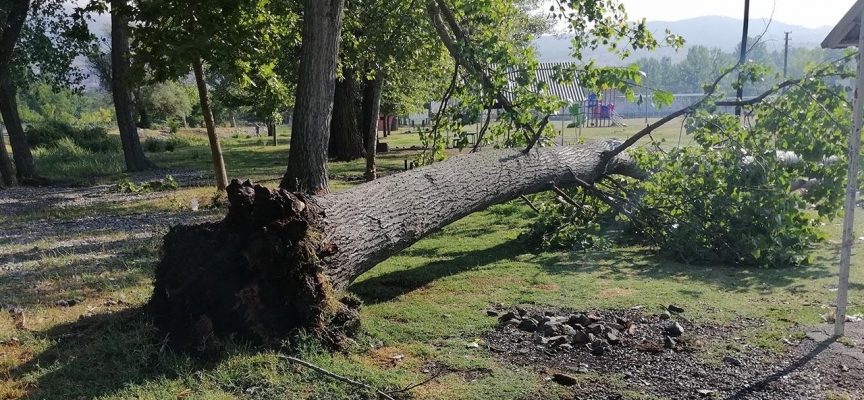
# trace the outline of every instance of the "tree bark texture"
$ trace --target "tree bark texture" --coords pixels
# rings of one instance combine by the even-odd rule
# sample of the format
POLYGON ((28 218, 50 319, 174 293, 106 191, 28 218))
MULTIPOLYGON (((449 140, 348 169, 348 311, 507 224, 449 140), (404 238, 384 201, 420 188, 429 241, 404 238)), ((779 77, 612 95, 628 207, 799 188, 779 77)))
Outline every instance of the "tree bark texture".
POLYGON ((13 186, 17 183, 14 170, 12 166, 12 162, 7 150, 4 137, 4 129, 0 129, 0 176, 5 187, 9 187, 13 186))
POLYGON ((10 67, 15 47, 26 20, 30 5, 30 0, 4 0, 4 5, 0 10, 0 82, 5 81, 10 67))
POLYGON ((0 86, 0 114, 3 118, 8 133, 16 170, 16 175, 18 182, 23 184, 38 178, 38 175, 35 163, 20 118, 17 101, 17 91, 15 87, 7 82, 3 82, 0 86))
POLYGON ((377 179, 376 161, 377 143, 377 126, 380 107, 380 102, 384 79, 383 73, 378 72, 373 80, 364 80, 362 92, 362 100, 361 104, 362 120, 361 132, 363 136, 363 142, 366 152, 366 168, 364 176, 368 182, 377 179))
POLYGON ((215 123, 209 101, 208 92, 204 75, 202 63, 200 58, 196 58, 193 64, 193 69, 196 81, 200 103, 209 141, 217 186, 217 190, 224 191, 227 187, 227 175, 220 143, 215 131, 215 123))
POLYGON ((361 158, 365 155, 360 127, 358 121, 354 79, 354 73, 346 68, 343 72, 343 79, 336 82, 334 94, 334 100, 331 124, 328 154, 330 158, 339 161, 350 161, 361 158))
POLYGON ((231 128, 236 128, 237 124, 236 119, 236 114, 234 109, 229 109, 228 112, 228 120, 231 128))
POLYGON ((302 35, 303 39, 298 77, 300 77, 297 88, 288 163, 288 167, 280 186, 292 191, 322 194, 329 193, 327 166, 327 157, 333 101, 337 60, 345 0, 319 0, 305 2, 304 18, 302 35))
POLYGON ((231 207, 223 222, 172 228, 164 239, 163 257, 156 270, 155 289, 148 308, 157 326, 166 333, 173 347, 181 349, 216 349, 227 334, 236 333, 260 341, 279 340, 296 328, 304 328, 336 344, 356 326, 356 301, 336 298, 341 291, 363 273, 432 232, 474 212, 521 195, 596 180, 608 174, 637 175, 638 169, 625 153, 608 163, 601 162, 602 153, 612 147, 605 142, 593 142, 578 146, 541 148, 526 155, 517 150, 490 151, 455 157, 450 160, 387 177, 342 192, 320 196, 310 196, 233 181, 227 191, 231 207))
POLYGON ((125 0, 111 0, 111 89, 127 172, 132 172, 155 168, 153 164, 148 161, 143 151, 132 111, 132 103, 127 82, 129 63, 129 41, 127 20, 119 14, 125 4, 125 0))

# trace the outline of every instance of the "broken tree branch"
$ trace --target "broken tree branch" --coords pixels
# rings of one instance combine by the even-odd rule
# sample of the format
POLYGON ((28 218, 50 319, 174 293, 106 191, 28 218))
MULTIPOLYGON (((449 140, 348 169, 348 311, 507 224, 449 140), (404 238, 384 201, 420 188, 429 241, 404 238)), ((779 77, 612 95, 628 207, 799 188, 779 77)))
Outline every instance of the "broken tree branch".
POLYGON ((389 400, 394 400, 392 396, 385 392, 383 392, 367 384, 336 374, 314 364, 294 357, 282 355, 277 355, 277 357, 293 364, 304 366, 324 375, 340 381, 346 383, 356 386, 362 387, 366 389, 374 391, 379 397, 389 400))

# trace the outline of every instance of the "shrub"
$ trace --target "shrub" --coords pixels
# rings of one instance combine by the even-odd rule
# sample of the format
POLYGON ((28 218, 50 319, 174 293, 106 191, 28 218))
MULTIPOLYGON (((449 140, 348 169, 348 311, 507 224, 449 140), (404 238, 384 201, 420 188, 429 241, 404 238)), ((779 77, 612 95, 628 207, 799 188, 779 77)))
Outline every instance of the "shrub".
POLYGON ((166 175, 166 177, 159 180, 147 182, 142 182, 138 184, 128 180, 124 180, 117 184, 116 188, 120 191, 126 193, 145 193, 149 192, 173 190, 177 189, 179 185, 171 175, 166 175))
POLYGON ((207 139, 199 137, 182 135, 172 135, 167 138, 166 143, 166 151, 173 151, 176 149, 187 147, 204 146, 208 145, 207 139))
POLYGON ((145 152, 158 153, 165 152, 167 149, 167 144, 165 140, 163 140, 151 137, 147 137, 142 143, 142 146, 145 152))
POLYGON ((109 136, 104 128, 92 126, 90 127, 75 127, 65 122, 51 120, 28 126, 26 134, 28 143, 34 147, 52 147, 57 145, 65 138, 70 140, 82 148, 91 152, 120 152, 122 147, 118 136, 109 136))
POLYGON ((59 140, 51 146, 44 146, 36 148, 33 152, 34 157, 38 166, 40 175, 50 179, 59 180, 69 180, 79 183, 92 183, 95 177, 104 176, 121 173, 126 169, 123 157, 119 152, 92 152, 78 145, 71 139, 67 137, 59 140))

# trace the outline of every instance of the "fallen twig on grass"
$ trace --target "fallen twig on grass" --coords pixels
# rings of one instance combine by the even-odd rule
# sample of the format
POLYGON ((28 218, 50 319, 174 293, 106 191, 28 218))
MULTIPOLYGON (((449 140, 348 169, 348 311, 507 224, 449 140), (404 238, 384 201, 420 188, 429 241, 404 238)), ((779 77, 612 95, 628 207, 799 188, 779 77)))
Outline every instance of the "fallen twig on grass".
POLYGON ((367 384, 336 374, 316 365, 297 358, 283 355, 277 355, 277 358, 280 358, 293 364, 297 364, 311 369, 317 372, 343 382, 375 391, 376 394, 381 398, 389 400, 395 400, 390 395, 375 388, 367 384))

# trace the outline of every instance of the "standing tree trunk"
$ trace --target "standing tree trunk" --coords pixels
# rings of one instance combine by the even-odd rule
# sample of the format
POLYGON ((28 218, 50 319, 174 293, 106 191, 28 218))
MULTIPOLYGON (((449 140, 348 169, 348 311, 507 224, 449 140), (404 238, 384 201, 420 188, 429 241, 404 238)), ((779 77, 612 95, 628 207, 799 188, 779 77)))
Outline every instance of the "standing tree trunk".
POLYGON ((268 136, 272 136, 272 142, 274 147, 278 146, 278 142, 276 128, 276 123, 275 118, 271 118, 267 120, 267 124, 268 136))
POLYGON ((334 96, 334 100, 330 132, 329 149, 328 153, 329 157, 338 161, 351 161, 363 157, 365 153, 363 144, 363 140, 358 123, 355 94, 354 75, 350 69, 343 69, 344 78, 336 82, 334 96))
POLYGON ((0 82, 5 81, 10 67, 15 47, 26 20, 30 5, 30 0, 5 0, 3 8, 0 11, 0 82))
POLYGON ((291 191, 324 194, 329 192, 327 168, 327 157, 335 82, 337 59, 343 16, 344 0, 311 0, 306 2, 304 9, 303 37, 297 90, 287 171, 282 180, 280 186, 291 191))
POLYGON ((212 158, 218 191, 224 191, 227 187, 227 175, 221 148, 218 138, 215 131, 215 124, 209 101, 207 88, 204 76, 202 63, 200 57, 193 62, 193 68, 197 86, 202 112, 204 119, 210 145, 212 158))
POLYGON ((228 109, 228 120, 231 128, 236 128, 237 125, 235 111, 234 109, 228 109))
POLYGON ((137 126, 142 129, 151 129, 152 125, 149 113, 145 107, 140 105, 136 108, 138 108, 139 120, 137 126))
POLYGON ((111 0, 111 89, 126 167, 129 172, 139 171, 154 168, 153 164, 148 161, 143 151, 135 122, 133 117, 131 100, 127 81, 129 61, 129 41, 127 20, 121 14, 126 5, 126 0, 111 0))
POLYGON ((17 91, 15 87, 7 82, 3 82, 0 86, 0 115, 2 115, 9 137, 16 169, 16 174, 18 182, 23 184, 34 179, 38 176, 34 160, 20 119, 17 102, 17 91))
POLYGON ((4 130, 0 125, 0 176, 5 187, 10 187, 16 184, 15 172, 12 166, 12 162, 7 150, 4 138, 4 130))
POLYGON ((337 300, 336 295, 363 273, 432 232, 474 212, 521 195, 584 182, 593 182, 607 174, 639 175, 626 154, 602 163, 602 154, 615 144, 593 142, 578 146, 541 148, 526 155, 515 149, 470 154, 384 178, 338 193, 321 196, 296 195, 282 189, 273 190, 234 180, 228 189, 229 211, 223 222, 173 227, 164 239, 163 258, 156 268, 154 290, 148 310, 173 347, 184 349, 219 349, 222 339, 233 333, 252 339, 276 343, 294 329, 304 328, 331 343, 339 345, 343 328, 356 328, 356 300, 337 300))
POLYGON ((376 163, 375 162, 377 147, 377 130, 378 118, 380 107, 380 102, 383 85, 384 76, 382 72, 377 72, 374 80, 364 80, 363 87, 361 111, 362 109, 362 128, 363 140, 366 151, 366 168, 364 176, 368 182, 377 179, 376 163))

